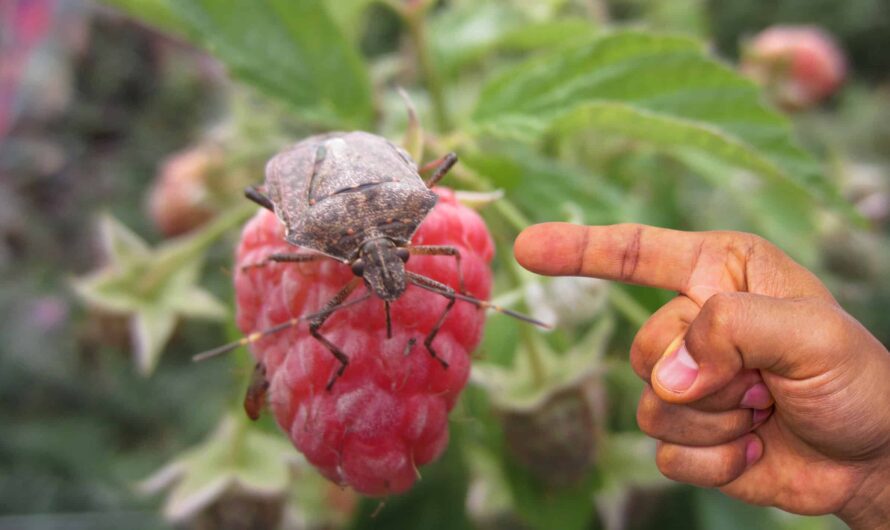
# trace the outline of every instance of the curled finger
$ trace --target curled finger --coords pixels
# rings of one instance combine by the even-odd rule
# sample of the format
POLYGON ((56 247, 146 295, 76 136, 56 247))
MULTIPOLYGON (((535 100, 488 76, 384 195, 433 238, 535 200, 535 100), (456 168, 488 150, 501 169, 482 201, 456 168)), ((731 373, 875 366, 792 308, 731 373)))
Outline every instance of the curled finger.
POLYGON ((657 449, 656 462, 659 469, 666 477, 676 481, 703 487, 721 487, 734 481, 740 477, 763 456, 763 443, 758 435, 751 433, 725 444, 706 447, 696 447, 660 442, 657 449))

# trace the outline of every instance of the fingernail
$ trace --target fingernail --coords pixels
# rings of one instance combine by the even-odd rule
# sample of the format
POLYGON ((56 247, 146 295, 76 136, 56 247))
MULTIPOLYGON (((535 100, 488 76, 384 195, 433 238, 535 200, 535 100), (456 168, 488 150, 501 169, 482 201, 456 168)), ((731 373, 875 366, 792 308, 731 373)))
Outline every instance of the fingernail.
POLYGON ((768 408, 766 409, 762 409, 754 410, 752 417, 752 424, 756 426, 763 422, 770 416, 772 412, 772 408, 768 408))
POLYGON ((772 403, 772 396, 768 389, 764 383, 757 383, 746 391, 740 403, 740 408, 765 409, 769 407, 772 403))
POLYGON ((763 451, 762 443, 758 437, 752 437, 748 442, 746 446, 746 461, 747 467, 751 467, 755 463, 761 458, 763 451))
POLYGON ((667 389, 674 392, 682 392, 691 387, 698 374, 698 365, 688 352, 684 340, 676 351, 663 358, 658 365, 656 376, 660 384, 667 389))

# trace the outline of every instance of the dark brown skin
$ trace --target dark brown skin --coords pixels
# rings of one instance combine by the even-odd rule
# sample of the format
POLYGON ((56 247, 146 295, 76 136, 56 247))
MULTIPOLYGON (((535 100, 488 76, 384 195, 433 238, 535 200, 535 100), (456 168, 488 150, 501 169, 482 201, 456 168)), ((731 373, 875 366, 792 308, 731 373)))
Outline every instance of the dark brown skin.
POLYGON ((799 514, 836 514, 854 529, 890 529, 890 354, 882 344, 839 306, 820 280, 767 241, 749 234, 730 232, 689 233, 631 224, 586 227, 562 223, 548 223, 527 228, 517 239, 514 250, 518 263, 539 274, 595 277, 677 291, 678 296, 655 313, 638 332, 630 351, 632 367, 647 384, 638 408, 638 422, 642 430, 659 441, 655 462, 668 478, 704 487, 717 487, 726 494, 752 504, 774 506, 799 514))

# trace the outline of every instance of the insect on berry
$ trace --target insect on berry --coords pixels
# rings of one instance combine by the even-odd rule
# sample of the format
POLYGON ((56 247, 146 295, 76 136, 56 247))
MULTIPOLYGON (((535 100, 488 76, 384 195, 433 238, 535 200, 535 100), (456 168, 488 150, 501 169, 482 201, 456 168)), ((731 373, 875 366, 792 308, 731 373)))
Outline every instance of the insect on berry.
MULTIPOLYGON (((438 195, 430 189, 456 164, 457 155, 450 153, 420 169, 433 172, 428 181, 422 179, 414 162, 406 152, 384 138, 365 132, 338 132, 309 137, 275 156, 267 163, 265 184, 260 187, 249 187, 245 193, 248 198, 274 213, 283 225, 286 243, 312 251, 271 254, 261 261, 242 266, 242 270, 264 266, 273 262, 297 263, 332 259, 348 265, 354 275, 317 313, 301 316, 264 330, 252 333, 240 340, 196 356, 205 358, 231 350, 306 321, 312 337, 324 345, 340 364, 325 386, 328 392, 349 365, 349 355, 320 331, 333 312, 375 296, 383 300, 386 319, 387 337, 392 337, 390 303, 400 298, 410 284, 445 297, 449 300, 435 324, 422 341, 429 354, 446 370, 449 364, 436 353, 434 339, 456 301, 461 300, 486 309, 492 309, 538 326, 546 326, 530 317, 496 306, 465 293, 460 252, 456 247, 444 245, 411 245, 411 239, 421 223, 438 201, 438 195), (431 278, 406 270, 405 264, 412 255, 436 255, 454 258, 461 292, 431 278), (365 296, 346 302, 350 295, 363 284, 367 289, 365 296)), ((244 405, 252 419, 265 402, 264 368, 258 363, 244 405)))

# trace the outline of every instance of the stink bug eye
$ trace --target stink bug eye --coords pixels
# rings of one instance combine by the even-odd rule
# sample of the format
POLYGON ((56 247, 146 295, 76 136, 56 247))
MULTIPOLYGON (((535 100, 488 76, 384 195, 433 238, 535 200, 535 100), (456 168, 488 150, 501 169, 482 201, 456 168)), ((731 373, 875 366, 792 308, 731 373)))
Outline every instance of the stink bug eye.
POLYGON ((401 247, 396 250, 397 257, 398 256, 402 261, 403 262, 407 262, 410 256, 410 252, 407 248, 401 247))

